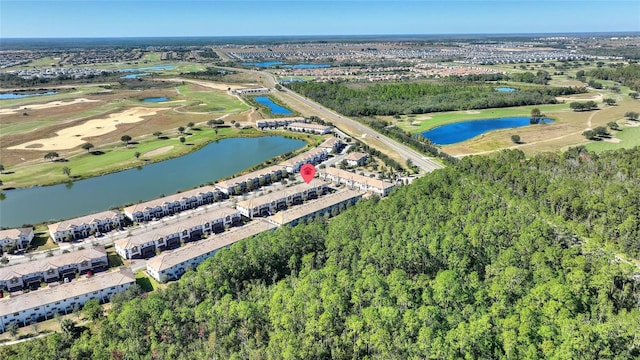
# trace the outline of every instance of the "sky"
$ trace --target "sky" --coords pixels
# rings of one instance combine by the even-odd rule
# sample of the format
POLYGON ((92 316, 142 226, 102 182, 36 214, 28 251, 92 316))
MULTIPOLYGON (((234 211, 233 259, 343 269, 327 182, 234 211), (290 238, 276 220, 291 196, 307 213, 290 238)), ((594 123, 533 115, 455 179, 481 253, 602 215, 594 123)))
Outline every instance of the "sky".
POLYGON ((172 1, 94 0, 58 1, 0 0, 0 38, 26 37, 154 37, 177 36, 267 36, 290 35, 364 35, 409 34, 476 34, 597 32, 640 31, 640 1, 598 0, 539 0, 535 1, 503 0, 496 1, 380 0, 357 1, 324 0, 252 1, 246 0, 224 1, 209 0, 193 1, 172 1))

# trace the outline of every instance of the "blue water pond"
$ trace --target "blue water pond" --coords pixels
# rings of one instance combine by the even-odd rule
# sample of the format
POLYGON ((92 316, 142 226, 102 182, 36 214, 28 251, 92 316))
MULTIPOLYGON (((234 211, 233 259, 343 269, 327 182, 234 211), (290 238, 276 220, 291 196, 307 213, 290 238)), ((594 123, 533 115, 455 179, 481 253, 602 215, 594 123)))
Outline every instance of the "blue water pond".
POLYGON ((259 103, 268 107, 273 114, 284 115, 293 114, 291 113, 293 112, 286 108, 274 103, 270 98, 266 97, 255 97, 254 99, 259 103))
POLYGON ((323 68, 327 68, 332 65, 326 64, 311 64, 307 63, 295 64, 285 64, 280 61, 272 61, 268 62, 248 62, 241 64, 245 66, 266 67, 270 67, 279 66, 282 68, 305 69, 323 68))
POLYGON ((149 73, 137 73, 133 74, 129 74, 121 77, 123 79, 134 79, 140 77, 149 75, 149 73))
POLYGON ((0 99, 16 99, 35 96, 53 95, 58 93, 55 91, 46 91, 48 92, 34 93, 8 93, 0 94, 0 99))
POLYGON ((497 91, 502 92, 515 92, 516 90, 515 88, 505 87, 499 87, 494 89, 497 91))
POLYGON ((170 99, 166 97, 149 97, 151 98, 146 98, 142 100, 144 102, 155 103, 168 101, 170 99))
MULTIPOLYGON (((531 125, 529 117, 510 117, 506 118, 498 118, 467 121, 454 123, 440 126, 424 132, 421 134, 426 138, 430 139, 432 143, 440 145, 448 145, 464 141, 490 131, 500 129, 521 127, 531 125)), ((545 123, 550 123, 554 121, 546 118, 542 120, 545 123)))

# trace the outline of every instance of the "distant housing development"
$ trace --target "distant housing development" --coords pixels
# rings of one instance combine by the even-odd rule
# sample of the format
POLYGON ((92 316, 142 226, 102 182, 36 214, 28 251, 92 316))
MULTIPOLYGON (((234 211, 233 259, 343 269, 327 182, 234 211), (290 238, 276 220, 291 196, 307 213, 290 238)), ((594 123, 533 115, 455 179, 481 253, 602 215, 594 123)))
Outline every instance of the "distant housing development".
POLYGON ((274 229, 276 226, 265 221, 257 220, 245 225, 220 234, 214 235, 207 239, 200 242, 185 246, 167 253, 162 254, 147 261, 147 273, 157 281, 162 282, 177 279, 190 269, 194 269, 207 258, 211 257, 219 250, 230 246, 236 242, 256 235, 265 231, 274 229))
POLYGON ((67 241, 81 239, 98 232, 107 232, 122 225, 124 217, 118 210, 109 210, 52 224, 48 226, 50 235, 54 242, 67 241))
POLYGON ((34 289, 38 289, 42 283, 49 283, 59 281, 65 278, 74 278, 76 275, 85 273, 89 271, 96 272, 105 270, 108 266, 108 261, 106 252, 103 246, 97 246, 91 248, 45 258, 25 263, 2 267, 0 269, 0 292, 5 291, 12 292, 22 290, 26 288, 34 289))
POLYGON ((249 88, 237 89, 233 90, 234 93, 240 95, 251 95, 268 94, 270 89, 262 87, 260 88, 249 88))
POLYGON ((319 170, 318 174, 319 178, 327 181, 331 181, 337 184, 344 184, 351 188, 357 188, 363 191, 370 191, 384 197, 389 194, 395 185, 378 179, 368 177, 336 168, 328 167, 328 168, 319 170))
POLYGON ((26 249, 34 238, 34 230, 30 227, 25 228, 19 228, 3 230, 0 230, 0 247, 4 247, 6 245, 16 246, 19 250, 26 249))
POLYGON ((92 276, 69 283, 53 286, 37 291, 30 292, 4 299, 0 299, 0 332, 6 331, 8 326, 13 323, 22 326, 42 320, 51 319, 58 313, 67 314, 84 305, 88 300, 97 299, 101 302, 110 301, 111 296, 129 289, 135 282, 135 276, 130 268, 123 268, 117 271, 107 272, 92 276))
POLYGON ((146 258, 154 256, 157 251, 161 251, 178 247, 183 243, 199 240, 211 233, 223 231, 228 227, 233 225, 240 221, 241 217, 239 211, 229 207, 222 207, 214 209, 210 209, 203 213, 186 219, 174 224, 166 225, 158 224, 158 228, 153 228, 148 231, 115 241, 115 250, 123 259, 142 258, 146 258))
POLYGON ((220 198, 220 191, 213 186, 205 186, 199 188, 171 195, 161 198, 130 206, 124 208, 124 214, 133 221, 137 222, 148 221, 181 212, 190 209, 196 208, 200 206, 213 203, 220 198))

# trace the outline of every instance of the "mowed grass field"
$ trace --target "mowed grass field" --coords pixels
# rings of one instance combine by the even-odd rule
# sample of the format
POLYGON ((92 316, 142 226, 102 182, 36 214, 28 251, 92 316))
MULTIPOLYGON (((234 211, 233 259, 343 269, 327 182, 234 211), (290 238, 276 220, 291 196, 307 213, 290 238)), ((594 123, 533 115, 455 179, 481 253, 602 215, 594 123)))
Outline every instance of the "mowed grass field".
POLYGON ((27 116, 21 111, 0 117, 0 162, 5 168, 5 173, 0 176, 4 188, 51 184, 103 174, 142 165, 146 163, 183 155, 216 139, 231 136, 253 136, 252 130, 242 130, 230 125, 231 119, 247 125, 252 115, 251 108, 237 97, 229 95, 225 91, 203 88, 198 85, 176 83, 175 85, 145 90, 135 90, 91 88, 54 95, 20 99, 8 103, 0 102, 0 110, 26 107, 27 116), (132 107, 157 108, 161 111, 138 122, 116 124, 116 130, 99 136, 82 138, 82 141, 95 145, 90 154, 79 146, 74 148, 55 150, 64 161, 52 162, 44 159, 44 155, 52 150, 24 149, 9 149, 24 143, 57 136, 56 131, 81 125, 90 120, 103 119, 110 115, 116 115, 132 107), (37 109, 36 105, 59 100, 69 101, 81 98, 92 101, 37 109), (206 125, 207 120, 223 118, 230 127, 218 129, 217 133, 206 125), (146 97, 168 97, 170 101, 158 103, 142 102, 146 97), (133 143, 126 147, 121 140, 122 135, 130 135, 133 143), (61 172, 64 167, 71 168, 71 179, 61 172), (179 134, 177 129, 181 126, 187 128, 184 134, 179 134), (196 124, 192 130, 186 127, 189 122, 196 124), (164 134, 159 139, 152 134, 156 132, 164 134), (144 154, 163 148, 151 156, 144 154), (185 144, 178 141, 181 136, 185 137, 185 144), (141 153, 137 159, 135 153, 141 153))

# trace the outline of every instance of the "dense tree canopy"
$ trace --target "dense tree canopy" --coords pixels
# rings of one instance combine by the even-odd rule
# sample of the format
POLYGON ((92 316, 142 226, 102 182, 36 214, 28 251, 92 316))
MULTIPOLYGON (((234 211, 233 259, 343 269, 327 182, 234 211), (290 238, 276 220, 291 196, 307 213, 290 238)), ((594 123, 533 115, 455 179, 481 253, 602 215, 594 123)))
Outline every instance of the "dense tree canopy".
POLYGON ((488 84, 473 82, 445 81, 437 84, 423 83, 394 83, 355 87, 347 84, 298 82, 287 85, 293 90, 343 114, 351 116, 387 115, 404 114, 415 114, 446 111, 493 108, 526 105, 549 104, 556 103, 556 96, 571 94, 583 91, 582 89, 559 87, 542 87, 512 92, 500 92, 495 90, 493 84, 488 84))
POLYGON ((578 147, 563 154, 545 154, 527 160, 521 151, 504 151, 493 156, 465 158, 460 163, 432 173, 392 193, 388 198, 362 201, 328 223, 324 219, 244 240, 210 259, 165 290, 138 297, 133 293, 117 297, 107 317, 97 316, 96 326, 71 339, 61 333, 0 349, 0 359, 92 358, 97 359, 357 359, 572 359, 628 359, 640 357, 640 284, 632 276, 639 269, 616 260, 608 246, 638 256, 640 207, 640 148, 596 155, 578 147))

